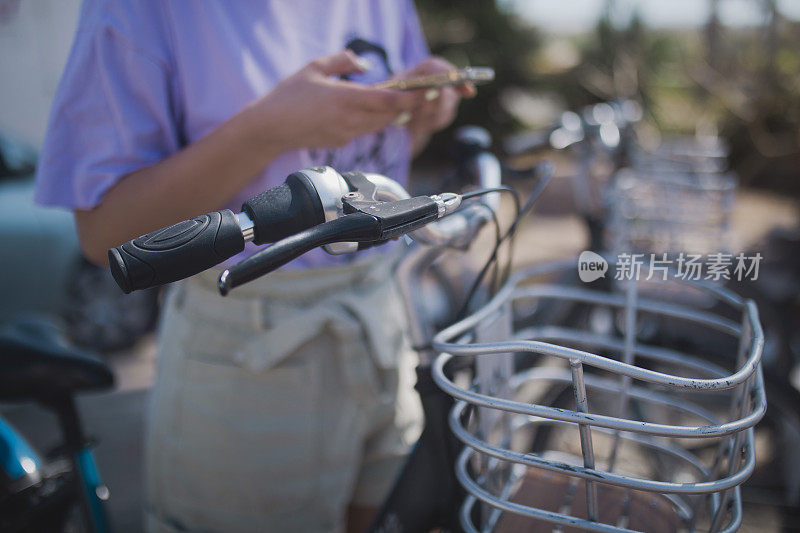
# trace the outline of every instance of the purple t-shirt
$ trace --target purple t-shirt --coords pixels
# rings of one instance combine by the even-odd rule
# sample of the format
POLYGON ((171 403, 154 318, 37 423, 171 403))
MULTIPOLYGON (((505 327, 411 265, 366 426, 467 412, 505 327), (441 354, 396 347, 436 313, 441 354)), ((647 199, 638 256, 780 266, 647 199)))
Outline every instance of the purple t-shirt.
MULTIPOLYGON (((412 0, 106 0, 84 0, 75 39, 53 103, 37 176, 36 201, 40 204, 82 209, 94 208, 113 184, 126 174, 158 162, 212 131, 240 110, 313 59, 350 48, 372 64, 368 73, 350 78, 370 84, 422 61, 429 54, 412 0)), ((287 175, 305 167, 327 164, 341 171, 358 170, 382 173, 401 182, 407 180, 411 142, 404 128, 390 127, 377 134, 361 137, 339 150, 301 150, 283 153, 229 203, 218 207, 238 211, 244 199, 283 182, 287 175)), ((333 257, 316 250, 297 261, 294 266, 313 266, 330 263, 333 257)))

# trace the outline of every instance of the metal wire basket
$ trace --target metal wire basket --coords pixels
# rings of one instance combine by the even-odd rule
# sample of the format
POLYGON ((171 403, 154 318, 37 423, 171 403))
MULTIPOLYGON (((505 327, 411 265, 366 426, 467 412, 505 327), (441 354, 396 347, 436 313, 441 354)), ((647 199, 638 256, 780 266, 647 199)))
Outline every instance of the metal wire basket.
POLYGON ((608 217, 606 238, 609 250, 616 253, 663 253, 674 254, 680 251, 703 254, 731 250, 731 220, 735 199, 736 179, 733 174, 703 173, 688 171, 651 171, 624 169, 616 174, 606 192, 606 201, 608 217))
POLYGON ((546 282, 576 272, 576 262, 541 265, 515 275, 494 298, 474 314, 440 332, 432 343, 439 353, 433 371, 437 385, 457 400, 450 414, 450 428, 464 445, 455 472, 467 495, 460 512, 464 531, 673 531, 682 530, 734 531, 741 523, 742 511, 739 485, 747 479, 755 465, 752 429, 767 409, 760 366, 763 335, 754 304, 716 286, 691 283, 714 298, 717 305, 711 310, 694 308, 681 301, 658 300, 641 295, 632 280, 620 293, 618 284, 605 284, 603 279, 584 285, 556 285, 546 282), (604 308, 620 318, 612 327, 598 328, 573 318, 581 312, 604 308), (547 322, 552 300, 572 306, 571 319, 555 324, 547 322), (654 317, 664 326, 662 333, 641 339, 639 323, 654 317), (465 376, 450 370, 465 367, 449 363, 462 358, 474 358, 474 371, 465 376))
POLYGON ((728 161, 729 149, 726 143, 718 137, 713 136, 699 137, 694 136, 686 137, 666 137, 655 150, 636 149, 631 154, 631 162, 633 167, 639 170, 658 171, 674 171, 710 173, 723 173, 728 167, 728 161))

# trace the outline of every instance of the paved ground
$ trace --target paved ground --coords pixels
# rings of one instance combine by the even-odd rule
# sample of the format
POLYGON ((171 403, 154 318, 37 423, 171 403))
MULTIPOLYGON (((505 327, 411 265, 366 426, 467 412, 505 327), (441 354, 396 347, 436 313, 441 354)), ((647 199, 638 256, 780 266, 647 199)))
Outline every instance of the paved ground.
MULTIPOLYGON (((147 393, 154 374, 154 343, 152 338, 146 338, 132 351, 108 356, 116 371, 119 388, 112 393, 82 397, 80 405, 88 432, 100 438, 97 455, 102 475, 111 491, 110 509, 116 532, 141 532, 142 486, 141 460, 143 424, 147 393)), ((534 217, 523 229, 517 245, 518 263, 562 257, 581 250, 584 240, 582 226, 576 217, 561 214, 548 209, 548 215, 534 217)), ((740 194, 734 218, 736 231, 742 246, 756 241, 775 225, 790 225, 796 222, 796 206, 785 199, 762 193, 746 192, 740 194)), ((57 428, 52 417, 32 406, 4 407, 3 412, 36 445, 41 445, 45 449, 57 437, 57 428)), ((778 531, 777 519, 767 511, 749 513, 745 530, 756 531, 778 531)), ((557 182, 549 196, 542 198, 542 204, 546 206, 558 203, 559 197, 563 198, 563 185, 557 182)))

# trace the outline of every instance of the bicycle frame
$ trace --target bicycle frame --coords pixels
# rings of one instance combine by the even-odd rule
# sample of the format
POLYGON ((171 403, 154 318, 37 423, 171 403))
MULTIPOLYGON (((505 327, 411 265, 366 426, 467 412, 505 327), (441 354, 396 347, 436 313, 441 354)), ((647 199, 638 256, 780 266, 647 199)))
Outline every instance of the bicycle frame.
POLYGON ((6 478, 18 490, 34 484, 41 480, 41 468, 43 463, 40 457, 30 445, 4 418, 0 416, 0 465, 6 478))
MULTIPOLYGON (((405 308, 411 345, 419 355, 416 389, 421 399, 425 420, 425 426, 418 442, 412 451, 392 490, 368 531, 428 531, 441 526, 455 532, 459 529, 458 508, 464 494, 455 475, 455 467, 460 445, 449 429, 448 419, 453 403, 453 399, 435 385, 432 375, 432 364, 436 355, 430 343, 436 330, 424 314, 425 305, 421 290, 422 280, 434 262, 450 249, 466 249, 481 228, 490 218, 487 214, 489 209, 497 209, 500 201, 496 194, 486 196, 486 203, 472 206, 465 216, 452 216, 439 222, 436 232, 427 235, 427 242, 408 242, 408 248, 396 268, 395 277, 405 308)), ((468 170, 477 177, 481 187, 498 187, 501 183, 501 164, 486 147, 467 162, 468 170)), ((467 132, 475 134, 478 130, 467 132)))
MULTIPOLYGON (((73 474, 70 479, 70 499, 79 503, 88 531, 95 533, 109 533, 110 527, 105 507, 109 492, 101 480, 93 452, 93 447, 82 431, 73 398, 69 397, 46 402, 42 405, 57 415, 63 433, 65 454, 73 474)), ((63 466, 57 467, 43 460, 19 432, 0 416, 0 465, 8 481, 8 487, 15 493, 20 493, 25 490, 34 490, 37 485, 47 482, 49 477, 61 475, 69 467, 63 466)), ((36 513, 38 500, 32 504, 31 512, 36 513)))
POLYGON ((106 486, 102 483, 91 444, 83 432, 73 397, 67 397, 53 403, 53 409, 58 415, 67 452, 74 465, 76 488, 80 493, 82 504, 89 530, 95 533, 108 533, 110 529, 104 502, 109 498, 109 492, 106 486))

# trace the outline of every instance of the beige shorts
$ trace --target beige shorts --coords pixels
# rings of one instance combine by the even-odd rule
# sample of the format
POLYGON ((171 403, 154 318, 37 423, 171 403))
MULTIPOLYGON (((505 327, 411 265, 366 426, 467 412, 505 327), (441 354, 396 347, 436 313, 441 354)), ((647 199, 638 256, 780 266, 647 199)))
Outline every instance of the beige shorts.
POLYGON ((157 382, 152 395, 146 450, 147 523, 149 531, 342 531, 348 504, 377 506, 387 494, 408 451, 419 435, 423 414, 413 386, 416 360, 403 332, 405 320, 387 262, 373 259, 359 265, 298 272, 277 272, 242 287, 223 298, 216 292, 216 273, 208 272, 173 286, 165 302, 161 327, 157 382))

